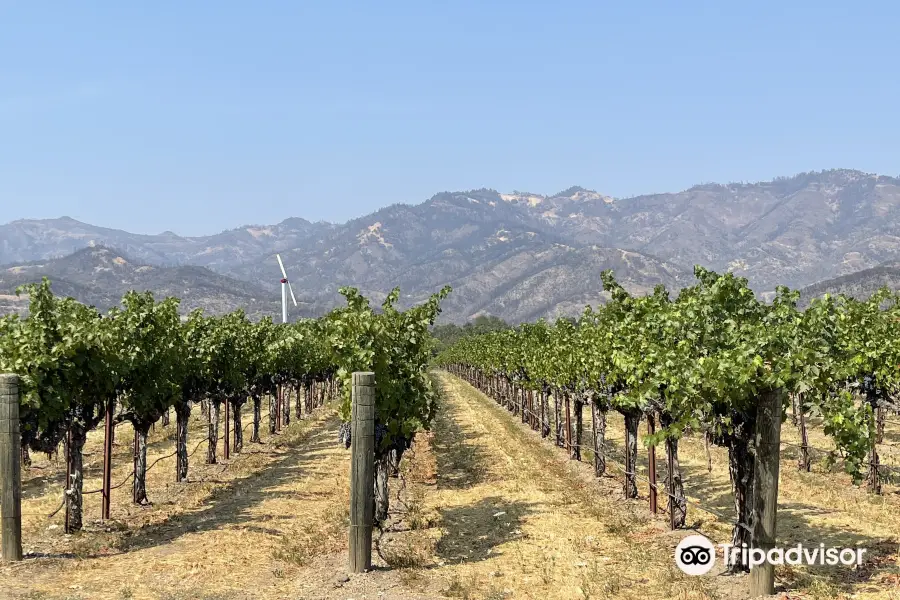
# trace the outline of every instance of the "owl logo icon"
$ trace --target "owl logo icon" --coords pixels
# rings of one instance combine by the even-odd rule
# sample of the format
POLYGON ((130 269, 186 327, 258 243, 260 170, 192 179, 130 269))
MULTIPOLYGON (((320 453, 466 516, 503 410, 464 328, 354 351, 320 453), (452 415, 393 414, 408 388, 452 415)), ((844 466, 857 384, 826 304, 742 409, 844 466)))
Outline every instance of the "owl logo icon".
POLYGON ((713 567, 715 563, 715 549, 713 543, 703 535, 692 535, 682 539, 675 550, 675 563, 685 573, 689 575, 702 575, 708 573, 713 567))

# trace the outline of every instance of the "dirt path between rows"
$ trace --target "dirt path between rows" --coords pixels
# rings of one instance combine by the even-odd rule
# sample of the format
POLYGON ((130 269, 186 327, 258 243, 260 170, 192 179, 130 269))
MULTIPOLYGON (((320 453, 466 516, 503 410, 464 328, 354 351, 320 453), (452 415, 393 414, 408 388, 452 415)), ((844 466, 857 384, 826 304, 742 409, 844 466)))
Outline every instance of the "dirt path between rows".
POLYGON ((686 577, 676 568, 671 556, 678 538, 664 534, 664 522, 649 518, 643 505, 623 500, 618 483, 611 479, 593 480, 586 465, 572 462, 471 386, 446 373, 435 376, 444 389, 444 405, 430 434, 420 436, 406 467, 408 493, 402 533, 386 537, 385 552, 394 563, 405 564, 404 579, 410 588, 466 599, 537 598, 544 600, 599 598, 713 598, 708 579, 686 577))
MULTIPOLYGON (((701 439, 683 437, 679 452, 689 498, 688 525, 698 529, 669 532, 662 519, 647 514, 646 451, 641 449, 638 463, 640 499, 626 502, 621 493, 624 426, 621 417, 612 411, 609 416, 606 443, 615 449, 608 474, 599 480, 592 476, 590 451, 582 463, 568 460, 565 453, 523 425, 516 418, 467 383, 444 373, 438 377, 447 392, 447 409, 435 429, 436 454, 442 456, 441 440, 464 438, 465 442, 456 446, 470 453, 482 447, 492 476, 483 481, 503 499, 532 496, 532 502, 520 554, 504 573, 521 580, 521 586, 486 587, 500 591, 495 594, 474 594, 469 597, 552 598, 746 598, 749 583, 746 575, 727 576, 718 562, 709 576, 686 578, 673 564, 674 547, 684 536, 699 532, 718 542, 730 539, 731 492, 726 450, 712 446, 708 453, 701 439), (548 544, 565 539, 568 551, 545 554, 550 560, 540 560, 548 544), (547 577, 548 564, 559 571, 557 578, 547 577), (541 572, 540 582, 528 576, 533 568, 541 572), (566 511, 554 525, 551 515, 562 510, 566 511), (582 565, 580 569, 557 568, 569 564, 582 565), (439 428, 450 426, 449 436, 439 428), (546 479, 557 483, 547 488, 546 479)), ((776 567, 776 597, 782 600, 807 599, 900 599, 900 567, 897 542, 900 508, 898 491, 886 483, 884 496, 874 496, 852 483, 849 476, 817 463, 811 473, 798 472, 791 445, 782 455, 779 491, 778 540, 783 545, 866 547, 869 557, 861 569, 843 567, 776 567)), ((819 429, 810 429, 810 442, 817 447, 834 447, 819 429)), ((461 570, 460 580, 479 581, 481 569, 461 570)), ((796 444, 796 430, 785 423, 782 438, 796 444)), ((442 478, 453 477, 452 470, 438 469, 438 497, 442 478)), ((665 462, 658 461, 658 479, 663 482, 665 462)), ((456 497, 445 494, 447 503, 456 503, 456 497)), ((887 446, 882 455, 888 456, 893 447, 887 446)), ((478 484, 464 493, 477 493, 478 484)), ((885 437, 900 435, 892 429, 885 437)), ((517 544, 503 544, 513 550, 517 544)))

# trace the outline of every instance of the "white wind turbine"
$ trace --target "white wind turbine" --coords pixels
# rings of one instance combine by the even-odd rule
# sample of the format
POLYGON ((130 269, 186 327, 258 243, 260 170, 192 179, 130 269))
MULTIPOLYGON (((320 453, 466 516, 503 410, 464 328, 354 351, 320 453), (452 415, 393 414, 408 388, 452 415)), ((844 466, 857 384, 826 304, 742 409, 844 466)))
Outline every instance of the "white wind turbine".
POLYGON ((282 312, 283 322, 287 323, 288 319, 287 314, 287 293, 289 290, 292 299, 295 306, 297 306, 297 302, 293 291, 289 281, 281 258, 279 254, 275 254, 279 263, 283 277, 280 281, 282 289, 282 312))

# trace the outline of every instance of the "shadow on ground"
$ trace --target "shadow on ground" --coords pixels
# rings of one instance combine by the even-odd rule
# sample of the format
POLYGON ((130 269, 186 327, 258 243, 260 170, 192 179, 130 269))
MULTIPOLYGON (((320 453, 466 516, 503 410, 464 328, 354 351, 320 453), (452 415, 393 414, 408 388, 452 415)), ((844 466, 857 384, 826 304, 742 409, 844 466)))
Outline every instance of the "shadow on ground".
POLYGON ((519 502, 508 502, 498 497, 488 497, 474 504, 443 509, 440 512, 442 528, 447 532, 436 545, 436 555, 446 563, 454 564, 476 562, 490 558, 490 553, 499 546, 521 536, 522 519, 532 511, 531 504, 519 502))
POLYGON ((131 532, 123 545, 123 551, 129 551, 167 544, 185 534, 227 528, 257 528, 260 521, 281 520, 290 518, 282 515, 268 515, 252 514, 250 509, 265 500, 275 497, 293 497, 294 493, 276 490, 288 481, 301 476, 303 468, 319 459, 322 450, 334 446, 337 442, 332 435, 336 417, 331 417, 318 423, 308 431, 307 438, 311 442, 284 454, 263 469, 247 476, 234 479, 215 491, 199 509, 175 515, 156 526, 136 532, 131 532))
POLYGON ((484 434, 465 432, 449 413, 453 408, 448 406, 439 411, 433 426, 434 435, 432 444, 437 464, 437 489, 464 489, 486 481, 489 472, 487 456, 473 443, 484 434))
MULTIPOLYGON (((823 579, 836 588, 852 593, 854 584, 876 581, 886 573, 895 573, 898 556, 897 532, 884 532, 885 536, 876 536, 862 533, 854 529, 851 521, 842 528, 837 511, 803 502, 790 502, 781 500, 778 511, 778 543, 785 548, 801 543, 808 548, 818 548, 822 543, 826 547, 850 548, 859 547, 867 549, 864 562, 858 570, 840 564, 835 567, 816 565, 808 569, 810 575, 823 579), (835 515, 836 524, 824 522, 831 513, 835 515)), ((709 473, 705 465, 682 464, 681 469, 687 496, 701 500, 703 506, 715 511, 725 523, 733 523, 735 513, 730 482, 709 473)), ((624 463, 624 447, 621 440, 606 439, 606 456, 610 463, 624 463)), ((646 485, 647 465, 645 453, 638 463, 639 485, 646 485)), ((657 481, 665 482, 665 460, 657 449, 657 481)), ((706 514, 694 508, 692 502, 688 509, 688 525, 696 524, 700 516, 706 514)), ((796 457, 788 448, 783 457, 782 469, 795 462, 796 457)), ((623 478, 617 467, 611 467, 607 475, 619 481, 623 478)), ((585 463, 593 460, 592 452, 587 448, 583 452, 585 463)), ((462 549, 451 548, 457 556, 466 551, 465 543, 458 542, 462 549)), ((591 433, 587 430, 584 443, 589 446, 591 433)), ((823 474, 813 473, 809 477, 820 478, 823 474)), ((478 547, 468 554, 478 554, 478 547)), ((659 500, 665 506, 665 496, 659 500)), ((814 461, 822 457, 814 454, 814 461)), ((552 435, 549 444, 553 444, 552 435)))
MULTIPOLYGON (((273 496, 294 496, 290 493, 275 489, 292 479, 302 476, 305 467, 319 459, 322 450, 334 446, 337 442, 332 433, 335 428, 336 415, 315 424, 302 436, 303 442, 299 445, 291 448, 260 471, 224 482, 222 487, 215 490, 199 508, 171 516, 156 525, 126 531, 118 547, 124 553, 136 550, 165 545, 188 533, 202 532, 211 530, 239 528, 276 535, 278 531, 265 527, 265 522, 275 522, 291 518, 283 515, 253 514, 250 509, 273 496)), ((100 554, 85 554, 77 555, 65 553, 61 554, 34 554, 26 558, 99 558, 100 554)), ((195 485, 193 481, 181 485, 195 485)), ((206 480, 201 483, 210 483, 214 480, 206 480)))
MULTIPOLYGON (((778 506, 777 527, 777 538, 779 546, 787 548, 802 544, 805 548, 816 549, 823 543, 825 547, 850 548, 867 548, 863 565, 858 570, 842 565, 835 566, 817 565, 809 567, 810 573, 823 578, 836 588, 852 591, 851 584, 868 581, 895 568, 898 555, 898 544, 893 536, 878 537, 862 534, 851 529, 822 523, 821 519, 837 512, 822 507, 800 502, 781 501, 778 506)), ((730 484, 712 479, 705 468, 682 465, 687 495, 702 499, 703 504, 730 517, 732 524, 734 520, 733 496, 730 484)), ((688 524, 696 520, 698 512, 688 509, 688 524)))

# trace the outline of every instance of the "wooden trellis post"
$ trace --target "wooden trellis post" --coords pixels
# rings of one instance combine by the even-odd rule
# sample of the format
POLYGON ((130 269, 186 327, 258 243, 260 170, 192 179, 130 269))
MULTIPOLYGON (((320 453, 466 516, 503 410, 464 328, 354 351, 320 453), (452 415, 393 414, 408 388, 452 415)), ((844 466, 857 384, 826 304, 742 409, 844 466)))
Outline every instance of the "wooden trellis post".
POLYGON ((349 570, 353 573, 360 573, 370 570, 372 565, 372 536, 374 520, 375 440, 374 430, 375 408, 375 375, 370 372, 353 372, 352 377, 351 454, 349 557, 349 570))
POLYGON ((3 561, 22 561, 21 520, 21 440, 19 426, 19 376, 12 374, 0 375, 0 509, 2 513, 0 537, 0 545, 3 561))
MULTIPOLYGON (((761 395, 759 403, 755 440, 756 453, 754 481, 752 493, 753 518, 751 522, 752 532, 752 546, 767 552, 776 546, 776 519, 778 496, 781 422, 783 390, 775 390, 761 395)), ((774 565, 767 562, 751 567, 750 576, 750 598, 774 594, 774 565)))

